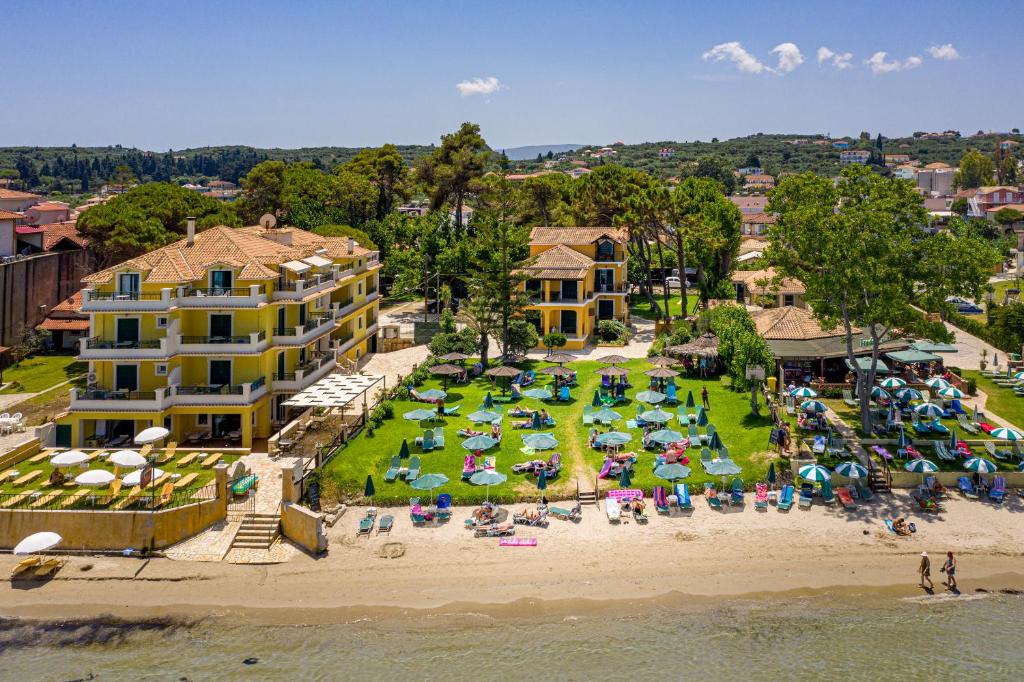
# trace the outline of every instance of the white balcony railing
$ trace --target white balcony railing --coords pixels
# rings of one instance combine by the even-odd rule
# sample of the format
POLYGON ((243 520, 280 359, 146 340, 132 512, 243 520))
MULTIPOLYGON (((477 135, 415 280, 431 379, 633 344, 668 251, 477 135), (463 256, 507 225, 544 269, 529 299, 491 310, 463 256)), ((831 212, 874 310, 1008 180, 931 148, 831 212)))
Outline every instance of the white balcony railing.
POLYGON ((297 345, 305 345, 334 329, 337 324, 334 311, 327 311, 309 319, 302 325, 274 328, 273 339, 274 344, 297 345))
POLYGON ((252 285, 248 287, 226 288, 206 288, 178 287, 178 303, 179 307, 196 308, 254 308, 267 302, 267 297, 264 285, 252 285))
POLYGON ((300 300, 306 297, 332 289, 337 285, 338 271, 332 271, 315 274, 310 274, 302 278, 279 283, 272 295, 272 300, 300 300))
POLYGON ((254 354, 263 352, 268 346, 267 335, 263 330, 245 335, 233 336, 197 336, 179 335, 178 352, 184 354, 222 355, 227 354, 254 354))
POLYGON ((172 288, 165 288, 157 292, 114 291, 110 292, 99 291, 87 288, 82 291, 82 312, 126 312, 137 311, 144 312, 148 311, 155 312, 166 311, 173 305, 177 304, 177 290, 172 288))

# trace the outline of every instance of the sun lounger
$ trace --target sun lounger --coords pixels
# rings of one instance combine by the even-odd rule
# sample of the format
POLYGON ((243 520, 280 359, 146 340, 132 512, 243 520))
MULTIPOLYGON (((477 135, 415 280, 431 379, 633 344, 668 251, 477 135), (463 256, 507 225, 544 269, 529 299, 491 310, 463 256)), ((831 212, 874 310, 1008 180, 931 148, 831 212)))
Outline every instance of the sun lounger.
POLYGON ((978 495, 970 478, 966 476, 962 476, 958 478, 958 488, 962 495, 968 498, 977 499, 978 495))
POLYGON ((389 468, 386 472, 384 478, 388 482, 393 482, 398 478, 401 467, 401 460, 400 456, 396 455, 392 457, 389 468))
POLYGON ((474 537, 495 537, 512 536, 515 532, 515 526, 511 523, 501 524, 494 523, 488 526, 478 527, 474 529, 474 537))
POLYGON ((357 531, 357 535, 370 535, 374 527, 376 519, 376 510, 371 508, 359 522, 357 531))
POLYGON ((119 500, 112 508, 116 510, 122 510, 138 501, 142 492, 141 486, 134 486, 129 492, 127 496, 119 500))
POLYGON ((989 455, 997 459, 1002 460, 1006 460, 1007 458, 1004 450, 997 448, 994 442, 990 441, 985 441, 984 446, 989 455))
POLYGON ((377 535, 384 533, 390 533, 394 523, 394 519, 392 515, 383 515, 378 524, 377 531, 377 535))
POLYGON ((856 508, 850 489, 844 486, 841 486, 835 489, 835 493, 843 507, 848 510, 856 508))
POLYGON ((15 487, 23 486, 42 476, 43 472, 40 468, 27 473, 16 480, 11 484, 15 487))
POLYGON ((36 499, 30 506, 32 508, 38 508, 47 506, 47 505, 61 494, 61 490, 57 490, 48 493, 36 499))
POLYGON ((670 512, 666 493, 663 486, 655 486, 652 494, 653 500, 656 510, 660 513, 664 513, 666 514, 670 512))
POLYGON ((0 507, 5 508, 12 508, 17 506, 24 500, 39 494, 39 491, 35 490, 30 490, 18 494, 8 498, 1 503, 0 502, 0 507))
POLYGON ((222 453, 214 453, 202 460, 201 465, 202 468, 207 469, 212 467, 222 457, 222 453))
POLYGON ((592 425, 594 421, 593 416, 593 409, 592 405, 585 405, 583 409, 582 421, 583 425, 592 425))
POLYGON ((165 464, 173 460, 178 445, 176 441, 170 441, 167 445, 163 453, 156 463, 160 464, 165 464))
POLYGON ((784 485, 780 493, 777 502, 777 509, 781 511, 788 511, 791 507, 793 502, 794 486, 790 485, 784 485))
POLYGON ((712 463, 713 459, 712 452, 706 447, 702 449, 700 459, 702 467, 706 470, 708 465, 712 463))
POLYGON ((883 446, 877 445, 873 445, 870 449, 884 461, 890 464, 893 460, 893 455, 883 446))
POLYGON ((920 489, 916 489, 911 492, 911 497, 918 503, 920 510, 932 513, 938 513, 941 509, 937 501, 925 494, 920 489))
POLYGON ((993 484, 988 493, 989 499, 996 503, 1002 503, 1005 497, 1006 489, 1006 482, 1004 476, 996 476, 994 479, 993 484))
POLYGON ((710 506, 715 509, 721 509, 722 506, 716 489, 714 483, 710 482, 705 482, 704 487, 704 491, 705 497, 709 505, 710 506))
POLYGON ((404 475, 404 479, 407 481, 412 481, 419 477, 421 464, 420 457, 414 456, 410 458, 408 467, 404 475))
POLYGON ((810 507, 813 501, 814 487, 812 483, 803 483, 800 488, 799 501, 799 507, 810 507))
POLYGON ((177 489, 182 489, 187 487, 191 484, 198 478, 198 474, 194 473, 190 473, 185 475, 174 483, 174 487, 177 489))
POLYGON ((234 483, 231 487, 231 492, 235 495, 243 495, 247 493, 258 486, 259 479, 256 474, 248 474, 234 483))
POLYGON ((55 572, 64 565, 65 561, 64 559, 56 558, 48 558, 39 565, 34 572, 35 577, 40 578, 47 577, 55 572))
POLYGON ((150 508, 156 509, 167 505, 173 497, 174 489, 174 484, 169 481, 163 483, 159 495, 155 497, 150 506, 150 508))
POLYGON ((83 498, 88 495, 90 489, 84 488, 80 488, 62 501, 61 508, 67 508, 72 506, 83 498))
POLYGON ((756 484, 755 509, 759 509, 766 510, 768 506, 768 488, 766 484, 760 482, 756 484))
POLYGON ((823 481, 821 484, 821 495, 824 503, 829 504, 833 504, 836 500, 831 481, 823 481))
POLYGON ((442 427, 435 427, 434 432, 434 449, 443 449, 445 445, 445 441, 443 429, 442 427))
POLYGON ((139 455, 147 459, 153 449, 153 445, 151 443, 147 443, 139 450, 139 455))
POLYGON ((100 506, 105 506, 112 503, 120 492, 123 484, 120 479, 115 479, 111 484, 109 489, 106 495, 96 500, 96 504, 100 506))
POLYGON ((796 416, 796 410, 795 399, 791 396, 786 396, 786 410, 788 415, 792 416, 796 416))
POLYGON ((558 507, 549 507, 549 513, 555 517, 564 520, 570 520, 575 521, 581 518, 582 512, 582 506, 578 501, 575 506, 570 510, 558 507))
POLYGON ((855 481, 852 485, 857 494, 858 498, 862 501, 866 502, 872 500, 875 494, 866 486, 859 481, 855 481))
POLYGON ((175 464, 176 468, 181 468, 186 467, 190 465, 198 459, 201 453, 196 452, 192 452, 181 457, 175 464))
POLYGON ((681 484, 677 483, 674 487, 674 491, 677 499, 677 504, 680 510, 685 511, 693 509, 687 484, 683 483, 681 484))
POLYGON ((611 497, 606 497, 605 508, 609 522, 618 523, 620 520, 620 505, 618 500, 611 497))
POLYGON ((437 496, 436 509, 436 516, 439 520, 446 521, 452 517, 452 499, 450 494, 442 493, 437 496))
POLYGON ((847 406, 852 407, 858 407, 858 402, 854 399, 850 390, 844 389, 842 392, 842 397, 843 401, 847 406))
POLYGON ((729 502, 730 506, 739 505, 743 505, 745 501, 744 494, 744 489, 742 480, 738 478, 734 478, 730 485, 730 493, 729 502))
POLYGON ((946 461, 955 461, 956 457, 948 451, 943 441, 933 441, 933 445, 935 450, 936 456, 940 459, 946 461))
POLYGON ((42 557, 36 556, 31 556, 21 561, 13 567, 11 574, 12 578, 23 572, 39 567, 43 561, 42 557))

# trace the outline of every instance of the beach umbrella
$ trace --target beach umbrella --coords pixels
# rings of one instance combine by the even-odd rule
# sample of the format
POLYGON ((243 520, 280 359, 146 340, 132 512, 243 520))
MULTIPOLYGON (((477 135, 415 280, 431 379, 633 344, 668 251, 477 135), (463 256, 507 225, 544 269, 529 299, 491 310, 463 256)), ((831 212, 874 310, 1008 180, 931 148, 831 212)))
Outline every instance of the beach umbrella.
POLYGON ((960 390, 954 387, 950 386, 951 387, 944 388, 938 391, 938 394, 944 398, 949 399, 961 399, 965 397, 965 394, 960 390))
POLYGON ((620 475, 619 480, 619 484, 620 488, 628 488, 631 484, 630 471, 628 466, 624 466, 620 475))
POLYGON ((497 445, 499 441, 486 434, 473 436, 463 441, 461 446, 470 451, 481 451, 489 449, 497 445))
POLYGON ((695 407, 695 402, 692 390, 688 390, 685 404, 686 408, 691 409, 695 407))
POLYGON ((549 353, 543 360, 560 365, 571 362, 577 359, 576 356, 563 352, 549 353))
POLYGON ((50 460, 50 464, 56 467, 65 467, 78 465, 89 461, 90 457, 86 453, 76 450, 70 450, 53 456, 50 460))
POLYGON ((552 449, 558 446, 558 440, 550 433, 540 433, 536 434, 523 435, 523 441, 525 445, 536 450, 552 449))
POLYGON ((933 403, 924 403, 914 408, 914 411, 921 416, 936 418, 941 417, 943 413, 943 409, 939 406, 933 403))
POLYGON ((450 362, 461 362, 469 358, 470 356, 466 354, 458 352, 451 352, 440 356, 440 359, 450 362))
POLYGON ((614 365, 622 363, 627 362, 628 359, 620 355, 611 354, 613 355, 604 356, 597 359, 597 362, 601 363, 601 364, 614 365))
POLYGON ((818 396, 818 393, 812 389, 808 387, 799 387, 801 388, 796 388, 790 392, 790 395, 795 398, 814 398, 818 396))
POLYGON ((433 504, 433 490, 446 484, 449 480, 447 476, 437 473, 429 473, 421 476, 410 483, 410 487, 419 490, 429 490, 431 494, 431 504, 433 504))
POLYGON ((122 478, 122 483, 127 486, 137 486, 142 484, 142 478, 145 471, 152 471, 152 474, 147 484, 163 476, 165 472, 157 468, 149 469, 148 467, 143 469, 137 469, 129 473, 122 478))
POLYGON ((137 434, 134 439, 134 443, 142 445, 159 441, 167 437, 170 433, 169 429, 159 426, 154 426, 145 429, 137 434))
POLYGON ((657 367, 666 367, 678 364, 679 361, 673 358, 665 356, 654 356, 646 359, 648 363, 657 367))
POLYGON ((475 423, 491 423, 502 418, 502 413, 484 409, 486 410, 480 410, 473 412, 468 415, 468 419, 475 423))
POLYGON ((147 459, 136 452, 129 450, 120 450, 112 454, 108 457, 108 461, 116 466, 130 468, 137 468, 147 465, 147 459))
POLYGON ((546 388, 532 388, 523 392, 523 395, 530 398, 538 400, 550 400, 553 396, 552 392, 546 388))
POLYGON ((644 374, 649 377, 660 379, 669 378, 679 376, 680 372, 664 367, 658 367, 654 369, 645 371, 644 374))
POLYGON ((773 462, 770 462, 766 477, 768 483, 773 486, 776 481, 776 470, 773 462))
POLYGON ((27 555, 36 554, 52 548, 64 540, 59 534, 51 532, 38 532, 28 536, 22 540, 13 548, 13 555, 27 555))
POLYGON ((509 380, 502 388, 503 396, 511 384, 512 378, 519 376, 522 370, 506 365, 502 365, 486 370, 485 375, 495 378, 505 378, 509 380))
POLYGON ((944 378, 940 377, 933 377, 924 382, 928 387, 932 389, 939 390, 949 387, 950 385, 944 378))
POLYGON ((1021 371, 1014 374, 1013 378, 1018 381, 1024 380, 1024 371, 1021 371))
POLYGON ((897 448, 902 449, 906 448, 907 444, 907 438, 905 430, 902 426, 899 430, 899 434, 897 440, 897 448))
POLYGON ((705 472, 711 475, 726 476, 735 475, 741 473, 742 469, 731 460, 723 460, 713 461, 705 466, 705 472))
POLYGON ((603 404, 601 398, 599 390, 595 389, 592 401, 592 407, 599 407, 603 404))
POLYGON ((683 479, 689 476, 691 472, 689 467, 676 463, 670 464, 663 464, 657 467, 654 471, 655 476, 670 481, 674 481, 683 479))
POLYGON ((545 490, 547 486, 547 477, 546 468, 542 468, 537 478, 537 490, 541 491, 545 490))
POLYGON ((423 408, 418 408, 402 414, 404 419, 412 421, 421 421, 433 419, 436 415, 436 411, 423 408))
POLYGON ((713 433, 710 439, 708 447, 712 450, 720 450, 723 446, 723 444, 717 430, 713 432, 713 433))
POLYGON ((876 399, 887 399, 887 400, 891 398, 890 394, 884 389, 878 386, 872 388, 870 394, 872 398, 876 399))
POLYGON ((418 393, 421 397, 431 401, 441 400, 447 397, 447 393, 445 391, 438 389, 427 389, 418 393))
POLYGON ((483 485, 488 486, 504 483, 507 479, 506 475, 495 471, 487 470, 483 470, 473 474, 469 480, 472 485, 483 485))
POLYGON ((800 403, 801 409, 806 412, 824 413, 826 410, 825 404, 817 400, 807 400, 800 403))
POLYGON ((912 388, 906 387, 896 391, 897 397, 906 402, 923 399, 923 395, 919 390, 912 388))
POLYGON ((798 473, 800 477, 812 482, 821 482, 831 480, 831 475, 827 468, 821 465, 815 464, 809 464, 799 468, 798 473))
POLYGON ((974 457, 964 461, 964 467, 966 470, 983 474, 989 474, 997 472, 997 466, 990 461, 980 457, 974 457))
POLYGON ((661 429, 651 433, 648 437, 648 440, 655 443, 665 445, 682 441, 684 438, 683 434, 678 431, 669 429, 661 429))
POLYGON ((938 466, 929 460, 921 458, 922 459, 914 459, 906 463, 905 470, 912 473, 920 473, 924 474, 929 473, 933 473, 938 471, 938 466))
POLYGON ((990 434, 995 440, 1018 441, 1024 438, 1020 432, 1014 429, 1004 427, 1000 427, 993 430, 990 434))
POLYGON ((952 427, 949 444, 949 449, 954 452, 958 449, 958 438, 957 434, 956 427, 952 427))
POLYGON ((866 467, 854 461, 849 461, 841 463, 835 467, 835 473, 854 479, 866 478, 868 475, 868 471, 866 467))
POLYGON ((907 382, 901 378, 895 377, 887 378, 880 382, 881 386, 886 389, 893 389, 900 388, 906 386, 907 382))
POLYGON ((708 418, 705 410, 703 406, 698 409, 696 421, 696 425, 701 426, 708 426, 708 418))
POLYGON ((627 369, 615 366, 611 366, 607 367, 603 367, 595 372, 597 375, 613 377, 614 376, 626 376, 630 373, 627 369))
POLYGON ((575 373, 571 369, 555 365, 551 365, 540 370, 540 373, 551 376, 564 378, 572 376, 575 373))
POLYGON ((402 445, 400 446, 400 450, 399 455, 401 459, 407 459, 410 455, 410 449, 407 440, 403 438, 402 445))
POLYGON ((596 411, 592 415, 595 422, 610 422, 622 419, 622 415, 609 408, 603 408, 596 411))
POLYGON ((75 477, 75 483, 85 486, 102 486, 111 483, 115 478, 114 474, 109 471, 101 469, 92 469, 82 473, 75 477))
POLYGON ((652 390, 647 390, 636 393, 636 399, 642 402, 650 404, 656 404, 665 400, 666 396, 660 392, 652 390))
POLYGON ((364 497, 372 499, 375 494, 375 489, 373 480, 372 475, 368 475, 366 481, 364 489, 364 497))
POLYGON ((449 376, 457 375, 461 374, 464 370, 462 367, 451 364, 440 364, 429 368, 429 372, 434 375, 443 376, 445 391, 447 387, 447 380, 449 376))
POLYGON ((826 447, 832 447, 834 443, 833 438, 833 432, 831 426, 829 426, 826 437, 826 447))
POLYGON ((665 411, 658 407, 654 409, 645 411, 640 415, 643 420, 649 422, 661 424, 667 423, 669 421, 673 418, 673 414, 665 411))
POLYGON ((599 445, 605 445, 615 447, 620 446, 628 442, 632 439, 632 435, 628 433, 615 431, 599 434, 596 440, 599 445))
POLYGON ((484 405, 485 409, 489 409, 493 408, 493 398, 490 392, 488 391, 485 396, 484 401, 484 405))

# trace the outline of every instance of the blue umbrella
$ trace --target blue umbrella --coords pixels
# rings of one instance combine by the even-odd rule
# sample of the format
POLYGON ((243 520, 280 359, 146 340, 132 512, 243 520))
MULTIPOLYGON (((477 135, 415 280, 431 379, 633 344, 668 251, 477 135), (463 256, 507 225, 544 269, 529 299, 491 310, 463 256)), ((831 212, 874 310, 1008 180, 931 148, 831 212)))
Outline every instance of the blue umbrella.
POLYGON ((655 409, 646 411, 641 414, 642 419, 648 422, 663 424, 671 420, 673 416, 671 413, 664 411, 659 407, 655 409))
POLYGON ((462 442, 462 446, 469 451, 486 450, 497 445, 499 441, 487 435, 482 434, 480 435, 472 436, 462 442))
POLYGON ((375 489, 372 477, 372 475, 368 475, 366 481, 364 492, 364 496, 368 498, 372 498, 375 494, 375 489))
POLYGON ((548 388, 532 388, 523 392, 523 396, 538 400, 548 400, 552 398, 553 394, 548 388))
POLYGON ((429 400, 439 400, 443 399, 448 396, 445 391, 438 389, 427 389, 427 390, 419 392, 420 396, 429 400))
POLYGON ((685 406, 688 408, 695 408, 695 402, 692 390, 688 390, 685 406))
POLYGON ((469 482, 474 485, 482 485, 486 486, 485 500, 489 501, 489 490, 490 486, 502 483, 507 480, 507 475, 488 470, 484 470, 475 473, 470 477, 469 482))
POLYGON ((546 469, 542 468, 537 479, 537 489, 542 491, 546 489, 547 485, 547 476, 546 469))
POLYGON ((523 435, 523 441, 525 445, 535 450, 542 450, 555 448, 559 444, 557 439, 551 433, 540 433, 536 434, 523 435))
POLYGON ((490 392, 488 391, 485 396, 484 403, 484 407, 487 409, 491 409, 493 406, 493 398, 490 392))
POLYGON ((648 437, 648 440, 655 443, 665 445, 682 441, 685 437, 678 431, 667 429, 661 429, 651 433, 648 437))
POLYGON ((952 427, 951 434, 949 444, 949 449, 954 452, 958 449, 958 439, 956 429, 956 427, 952 427))
POLYGON ((602 404, 599 391, 595 388, 594 395, 592 401, 592 406, 597 407, 601 406, 602 404))
POLYGON ((622 445, 628 442, 632 439, 632 435, 624 432, 613 431, 601 434, 597 437, 596 441, 599 445, 618 446, 622 445))
POLYGON ((666 480, 673 481, 683 479, 689 476, 691 472, 689 467, 676 463, 664 464, 657 467, 654 471, 655 476, 666 480))
POLYGON ((766 478, 769 484, 774 484, 776 480, 776 472, 774 462, 771 462, 768 469, 766 478))
POLYGON ((722 445, 722 442, 716 429, 713 433, 709 443, 709 449, 716 450, 721 449, 722 445))
POLYGON ((619 478, 619 482, 620 488, 628 488, 631 484, 630 474, 629 467, 624 466, 621 473, 619 478))
POLYGON ((637 393, 635 398, 639 401, 651 404, 656 404, 664 401, 666 397, 665 394, 652 390, 646 390, 637 393))
POLYGON ((604 408, 593 413, 593 419, 597 422, 609 422, 623 419, 620 414, 609 408, 604 408))
POLYGON ((489 410, 478 410, 468 415, 468 418, 475 423, 491 423, 502 418, 502 413, 489 410))
POLYGON ((410 449, 406 439, 403 439, 399 454, 400 458, 404 459, 410 457, 410 449))
POLYGON ((708 422, 708 418, 705 409, 702 407, 698 408, 696 423, 699 426, 707 426, 708 422))
POLYGON ((418 408, 402 414, 404 419, 412 421, 421 421, 433 419, 436 415, 435 411, 422 408, 418 408))

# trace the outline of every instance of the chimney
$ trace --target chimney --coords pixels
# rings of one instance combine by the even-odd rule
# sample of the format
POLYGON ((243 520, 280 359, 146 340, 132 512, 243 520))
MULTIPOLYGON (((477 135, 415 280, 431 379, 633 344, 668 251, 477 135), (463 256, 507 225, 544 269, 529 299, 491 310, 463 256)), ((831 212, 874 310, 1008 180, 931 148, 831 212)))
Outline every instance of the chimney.
POLYGON ((350 237, 348 237, 348 252, 350 255, 354 253, 354 248, 355 242, 354 238, 350 237))
POLYGON ((193 244, 195 236, 196 221, 196 217, 187 217, 187 232, 186 245, 190 246, 193 244))

